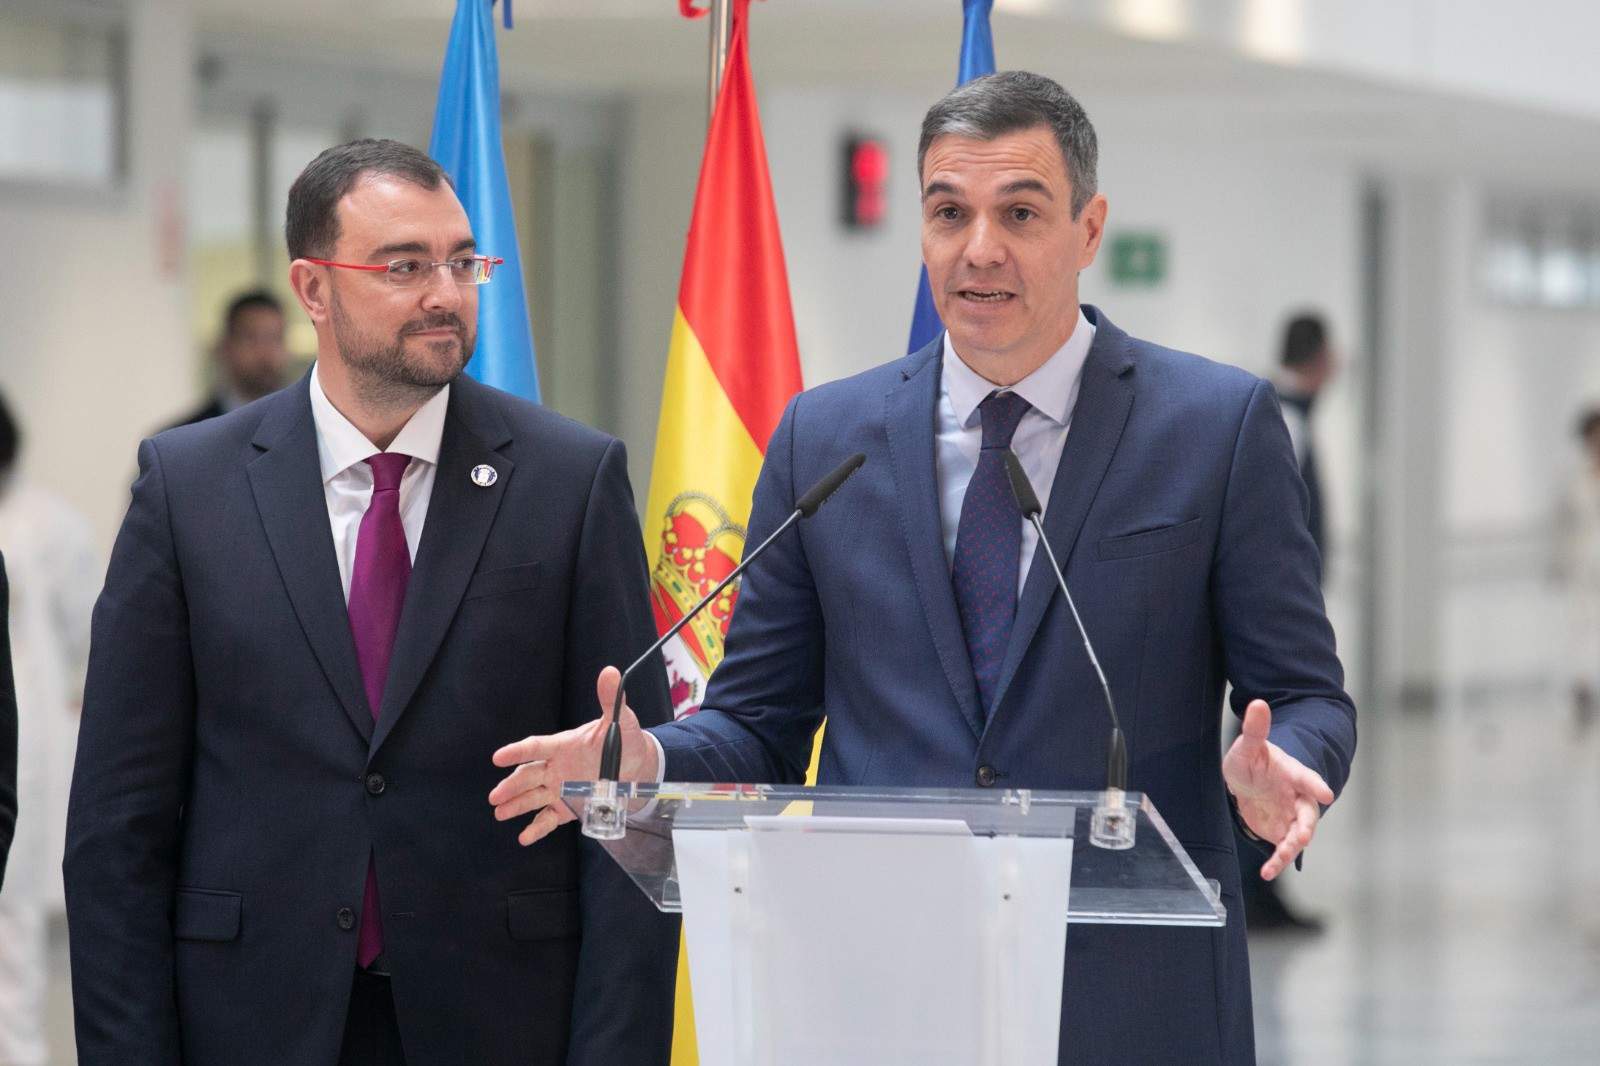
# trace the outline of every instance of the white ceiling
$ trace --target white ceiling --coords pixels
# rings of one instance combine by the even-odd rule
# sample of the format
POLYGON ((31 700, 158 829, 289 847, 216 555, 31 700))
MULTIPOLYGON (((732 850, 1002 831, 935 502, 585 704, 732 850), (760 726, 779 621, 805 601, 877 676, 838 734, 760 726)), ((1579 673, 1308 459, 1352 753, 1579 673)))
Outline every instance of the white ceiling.
MULTIPOLYGON (((992 25, 1002 67, 1036 69, 1065 83, 1098 115, 1114 110, 1120 122, 1183 138, 1223 129, 1369 165, 1531 178, 1584 189, 1600 166, 1600 124, 1456 95, 1425 93, 1367 80, 1252 60, 1227 49, 1135 39, 1071 16, 1057 0, 1001 0, 992 25)), ((932 99, 950 85, 955 72, 962 20, 955 0, 767 0, 752 5, 751 56, 761 88, 821 86, 909 92, 932 99)), ((707 47, 706 22, 681 19, 675 0, 514 0, 515 30, 498 34, 503 84, 508 91, 617 96, 647 92, 703 92, 707 47)), ((436 79, 455 0, 195 0, 204 47, 262 61, 347 67, 400 76, 436 79)))

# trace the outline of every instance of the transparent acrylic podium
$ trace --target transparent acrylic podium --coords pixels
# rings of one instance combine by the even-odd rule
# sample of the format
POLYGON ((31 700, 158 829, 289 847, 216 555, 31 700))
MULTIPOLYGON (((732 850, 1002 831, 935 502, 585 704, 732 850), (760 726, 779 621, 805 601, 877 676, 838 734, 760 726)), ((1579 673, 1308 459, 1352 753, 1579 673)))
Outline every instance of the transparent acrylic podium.
MULTIPOLYGON (((625 834, 602 845, 660 910, 684 915, 702 1066, 782 1066, 789 1063, 1047 1066, 1057 1060, 1065 941, 1068 923, 1221 926, 1226 917, 1215 886, 1205 880, 1146 797, 1133 791, 1119 795, 1136 828, 1132 846, 1113 850, 1089 844, 1091 819, 1105 811, 1107 793, 681 784, 621 785, 619 799, 628 811, 625 834)), ((581 819, 595 785, 568 782, 562 797, 581 819)))

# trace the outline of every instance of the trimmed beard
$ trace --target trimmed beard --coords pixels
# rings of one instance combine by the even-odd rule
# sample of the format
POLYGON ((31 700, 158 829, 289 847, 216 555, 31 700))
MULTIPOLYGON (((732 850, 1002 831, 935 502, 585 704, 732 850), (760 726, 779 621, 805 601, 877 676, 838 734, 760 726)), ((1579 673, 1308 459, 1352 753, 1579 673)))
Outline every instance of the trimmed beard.
MULTIPOLYGON (((336 345, 354 384, 366 402, 377 406, 400 407, 426 401, 461 374, 472 355, 476 337, 457 314, 439 315, 407 322, 393 338, 381 340, 361 329, 346 312, 336 290, 331 293, 331 318, 336 345), (448 370, 438 369, 430 362, 408 359, 405 346, 408 335, 418 331, 451 327, 458 333, 459 357, 448 370)), ((450 341, 432 341, 427 344, 436 354, 442 355, 450 341)))

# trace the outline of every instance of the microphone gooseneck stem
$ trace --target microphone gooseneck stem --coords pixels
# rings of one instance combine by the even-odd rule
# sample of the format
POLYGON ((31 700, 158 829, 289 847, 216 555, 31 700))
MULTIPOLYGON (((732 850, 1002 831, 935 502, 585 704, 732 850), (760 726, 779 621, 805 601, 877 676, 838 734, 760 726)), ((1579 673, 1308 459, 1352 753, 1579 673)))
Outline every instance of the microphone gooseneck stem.
POLYGON ((751 552, 692 609, 684 614, 648 649, 624 670, 619 682, 612 710, 612 717, 604 739, 598 779, 615 781, 620 773, 621 753, 620 711, 624 700, 626 682, 636 669, 656 653, 706 606, 711 602, 772 544, 785 531, 803 517, 803 511, 797 508, 755 550, 751 552))
POLYGON ((1004 460, 1014 499, 1022 516, 1031 523, 1069 608, 1090 662, 1102 688, 1112 725, 1108 754, 1107 778, 1109 790, 1125 790, 1127 769, 1126 743, 1121 729, 1110 687, 1046 534, 1041 519, 1042 507, 1018 456, 1008 448, 1005 453, 1004 460))
POLYGON ((1107 773, 1108 788, 1126 790, 1126 745, 1109 683, 1091 643, 1082 620, 1045 532, 1038 511, 1027 516, 1037 533, 1039 545, 1043 548, 1063 594, 1083 643, 1087 656, 1101 686, 1112 722, 1112 731, 1109 745, 1107 773))
POLYGON ((865 453, 856 453, 817 482, 795 502, 793 511, 758 547, 745 554, 741 562, 704 597, 688 611, 624 671, 620 679, 612 710, 612 719, 603 741, 598 781, 616 781, 620 772, 622 746, 620 727, 620 712, 624 699, 626 682, 636 669, 656 653, 691 620, 749 567, 784 532, 802 518, 810 518, 866 461, 865 453))

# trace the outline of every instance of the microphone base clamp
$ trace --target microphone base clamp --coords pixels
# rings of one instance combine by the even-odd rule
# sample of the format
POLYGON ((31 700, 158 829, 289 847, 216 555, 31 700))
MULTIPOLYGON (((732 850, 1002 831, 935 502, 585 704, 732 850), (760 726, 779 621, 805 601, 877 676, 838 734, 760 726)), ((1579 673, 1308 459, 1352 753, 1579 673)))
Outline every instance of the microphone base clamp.
POLYGON ((1134 846, 1137 820, 1137 809, 1126 805, 1123 790, 1116 788, 1107 788, 1102 795, 1101 803, 1095 807, 1090 820, 1090 842, 1093 846, 1109 850, 1128 850, 1134 846))
POLYGON ((585 802, 581 822, 581 830, 584 836, 598 840, 620 840, 626 835, 627 812, 625 807, 618 799, 618 783, 614 780, 602 780, 595 783, 593 791, 585 802))

